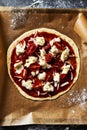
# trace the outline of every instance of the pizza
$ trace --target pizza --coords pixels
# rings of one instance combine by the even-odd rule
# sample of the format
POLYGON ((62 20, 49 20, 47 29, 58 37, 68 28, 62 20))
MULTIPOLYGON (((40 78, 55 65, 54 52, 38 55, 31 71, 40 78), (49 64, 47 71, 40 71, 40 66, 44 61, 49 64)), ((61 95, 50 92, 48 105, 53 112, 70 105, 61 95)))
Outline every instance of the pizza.
POLYGON ((78 48, 72 39, 61 33, 55 30, 46 28, 40 28, 32 30, 26 32, 17 38, 9 47, 7 53, 7 60, 8 72, 11 79, 21 94, 25 97, 29 99, 36 100, 50 100, 55 99, 67 92, 69 90, 70 90, 74 83, 77 81, 79 73, 80 65, 80 59, 79 52, 78 48))

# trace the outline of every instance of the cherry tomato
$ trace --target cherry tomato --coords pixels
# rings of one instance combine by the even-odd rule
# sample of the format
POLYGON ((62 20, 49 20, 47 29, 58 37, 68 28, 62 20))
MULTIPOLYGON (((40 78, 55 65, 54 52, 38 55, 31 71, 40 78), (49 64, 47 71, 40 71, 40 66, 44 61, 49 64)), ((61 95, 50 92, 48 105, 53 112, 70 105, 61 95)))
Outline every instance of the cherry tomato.
POLYGON ((28 43, 27 46, 26 53, 29 55, 31 55, 36 51, 37 47, 32 41, 28 43))
POLYGON ((57 60, 56 61, 53 65, 53 69, 54 67, 56 71, 60 71, 62 66, 65 64, 61 61, 57 60))
POLYGON ((60 81, 64 81, 67 75, 68 74, 60 74, 60 81))
POLYGON ((49 54, 45 54, 45 58, 47 63, 48 63, 52 60, 52 56, 53 57, 51 53, 47 53, 49 54))
POLYGON ((43 84, 43 81, 40 81, 40 80, 36 78, 35 81, 34 86, 33 84, 33 89, 38 89, 42 88, 43 84))
POLYGON ((29 68, 31 70, 36 70, 40 69, 40 67, 39 63, 33 63, 35 64, 31 64, 29 68))
POLYGON ((50 71, 46 73, 46 77, 45 80, 47 81, 51 81, 53 77, 53 73, 54 72, 50 71))
POLYGON ((51 45, 48 43, 45 47, 44 45, 44 49, 47 50, 51 48, 51 45))
POLYGON ((62 48, 61 43, 55 42, 54 44, 57 48, 57 49, 61 50, 62 48))
POLYGON ((15 53, 14 57, 14 61, 15 63, 18 59, 18 57, 15 53))

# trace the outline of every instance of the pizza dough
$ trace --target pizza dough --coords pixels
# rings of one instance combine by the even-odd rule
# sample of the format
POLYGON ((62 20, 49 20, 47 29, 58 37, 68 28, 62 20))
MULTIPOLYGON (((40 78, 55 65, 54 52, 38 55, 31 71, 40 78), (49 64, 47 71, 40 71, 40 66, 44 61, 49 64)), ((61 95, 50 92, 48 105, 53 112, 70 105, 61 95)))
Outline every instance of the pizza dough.
POLYGON ((31 30, 23 34, 14 41, 13 42, 9 47, 7 53, 7 60, 8 72, 11 79, 21 94, 25 97, 29 99, 41 101, 42 100, 50 100, 58 98, 61 95, 67 92, 71 88, 78 78, 80 66, 80 61, 79 52, 77 47, 73 40, 55 30, 46 28, 40 28, 32 30, 31 30))

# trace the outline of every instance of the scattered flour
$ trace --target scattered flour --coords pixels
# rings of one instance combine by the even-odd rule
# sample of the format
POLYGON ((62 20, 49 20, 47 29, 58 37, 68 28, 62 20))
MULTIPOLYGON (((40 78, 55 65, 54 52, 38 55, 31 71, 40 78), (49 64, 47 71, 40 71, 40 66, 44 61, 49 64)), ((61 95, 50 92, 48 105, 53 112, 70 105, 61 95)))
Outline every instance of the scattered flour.
POLYGON ((13 29, 17 29, 25 26, 26 25, 27 17, 27 11, 25 10, 15 10, 17 11, 13 10, 12 9, 10 23, 10 27, 13 29))
POLYGON ((76 91, 72 91, 69 95, 66 100, 67 100, 68 105, 71 106, 73 104, 78 104, 76 103, 80 104, 84 104, 86 102, 87 98, 87 89, 84 88, 78 92, 76 89, 76 91))

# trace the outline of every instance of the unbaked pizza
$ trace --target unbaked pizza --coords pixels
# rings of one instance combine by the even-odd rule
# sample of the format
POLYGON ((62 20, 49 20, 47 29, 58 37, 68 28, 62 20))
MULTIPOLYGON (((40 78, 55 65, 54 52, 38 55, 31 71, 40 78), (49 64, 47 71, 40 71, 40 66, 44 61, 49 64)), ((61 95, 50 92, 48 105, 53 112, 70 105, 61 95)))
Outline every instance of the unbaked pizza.
POLYGON ((44 28, 39 28, 26 32, 19 37, 9 46, 7 54, 7 58, 8 72, 13 82, 21 94, 27 98, 34 100, 46 100, 55 99, 69 90, 77 80, 79 73, 80 63, 79 52, 77 47, 73 40, 66 36, 52 29, 44 28))

